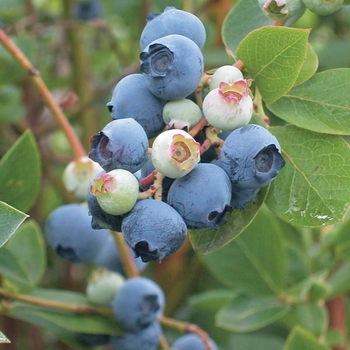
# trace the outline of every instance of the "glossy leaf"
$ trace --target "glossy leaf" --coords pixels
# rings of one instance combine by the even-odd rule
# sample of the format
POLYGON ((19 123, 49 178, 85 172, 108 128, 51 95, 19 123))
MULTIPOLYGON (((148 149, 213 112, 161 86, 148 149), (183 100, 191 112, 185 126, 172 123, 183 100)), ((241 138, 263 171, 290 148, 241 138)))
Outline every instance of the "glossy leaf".
POLYGON ((308 46, 308 39, 309 31, 307 30, 283 27, 276 27, 268 26, 256 30, 247 35, 241 42, 237 50, 238 58, 243 61, 244 65, 252 76, 255 83, 258 87, 262 97, 267 103, 271 103, 277 100, 287 93, 294 85, 299 75, 302 66, 306 57, 308 46))
POLYGON ((273 23, 272 19, 268 19, 261 9, 257 0, 240 0, 230 11, 223 22, 222 33, 223 41, 226 47, 230 49, 234 56, 237 48, 242 40, 252 31, 261 27, 269 25, 273 23))
POLYGON ((306 57, 304 62, 302 66, 294 86, 300 85, 309 79, 316 73, 318 66, 319 62, 318 57, 315 51, 311 45, 312 44, 308 44, 308 48, 306 57))
POLYGON ((1 201, 0 202, 0 247, 2 247, 9 239, 18 228, 28 216, 24 213, 1 201))
POLYGON ((287 271, 287 254, 283 242, 281 229, 275 217, 264 207, 251 224, 240 236, 220 250, 207 255, 203 256, 203 260, 209 270, 213 275, 224 284, 235 288, 237 292, 256 295, 269 295, 274 294, 279 295, 285 286, 287 271))
POLYGON ((1 185, 0 190, 0 199, 22 211, 28 211, 35 201, 40 189, 41 179, 41 166, 40 157, 37 145, 31 130, 26 130, 0 161, 0 181, 1 185))
POLYGON ((272 323, 277 320, 288 312, 291 307, 287 304, 283 303, 278 297, 258 297, 241 295, 235 298, 227 305, 219 311, 216 317, 217 325, 220 327, 233 332, 248 332, 262 328, 272 323))
POLYGON ((0 256, 0 271, 2 271, 4 275, 15 283, 17 282, 20 290, 28 288, 34 288, 41 280, 44 274, 46 267, 46 255, 45 244, 39 226, 33 221, 29 221, 20 227, 3 249, 2 254, 4 256, 0 256))
POLYGON ((320 343, 314 335, 303 328, 299 326, 296 326, 289 335, 285 344, 283 350, 299 350, 303 349, 312 350, 331 350, 325 345, 320 343))
POLYGON ((279 217, 292 225, 304 227, 318 227, 333 224, 342 220, 349 206, 350 200, 350 147, 341 137, 333 135, 326 135, 315 133, 289 125, 284 127, 274 127, 270 129, 280 142, 286 164, 272 183, 266 201, 269 208, 279 217))
POLYGON ((348 97, 348 92, 350 89, 350 69, 343 68, 330 70, 315 74, 314 76, 303 84, 294 88, 279 100, 266 106, 280 118, 298 127, 317 132, 331 134, 346 135, 350 135, 350 122, 349 118, 350 108, 350 101, 348 97))
POLYGON ((240 210, 236 209, 227 215, 227 223, 215 230, 211 229, 189 230, 189 236, 193 249, 201 253, 206 254, 210 253, 221 248, 231 241, 239 236, 250 224, 257 214, 267 195, 268 188, 266 187, 261 190, 258 194, 255 203, 249 203, 245 210, 240 210))
POLYGON ((325 306, 319 303, 315 302, 311 303, 298 304, 293 306, 288 314, 279 321, 291 329, 298 325, 302 326, 306 330, 310 332, 315 336, 318 337, 325 333, 328 323, 328 314, 325 306))

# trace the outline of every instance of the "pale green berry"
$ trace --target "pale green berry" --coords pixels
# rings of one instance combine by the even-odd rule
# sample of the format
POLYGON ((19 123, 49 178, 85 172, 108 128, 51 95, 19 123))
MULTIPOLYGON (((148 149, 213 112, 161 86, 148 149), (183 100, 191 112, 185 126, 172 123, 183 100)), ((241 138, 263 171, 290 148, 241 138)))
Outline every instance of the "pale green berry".
POLYGON ((253 102, 248 93, 248 81, 243 79, 232 84, 228 84, 224 82, 220 83, 219 87, 210 91, 204 98, 202 107, 204 115, 208 121, 210 125, 218 129, 231 131, 237 128, 248 124, 252 116, 253 110, 253 102))
POLYGON ((304 3, 307 8, 312 12, 322 16, 329 15, 339 10, 342 5, 343 5, 344 1, 345 0, 303 0, 304 3))
POLYGON ((101 166, 97 163, 93 161, 89 158, 85 156, 70 162, 65 169, 62 176, 62 180, 64 185, 68 192, 72 193, 77 199, 86 200, 86 195, 87 189, 93 177, 103 170, 101 166))
POLYGON ((188 133, 179 129, 170 129, 172 130, 167 130, 158 135, 154 141, 152 147, 152 163, 157 171, 170 178, 178 178, 183 176, 190 172, 198 163, 200 159, 200 144, 194 140, 194 138, 188 133))
POLYGON ((89 189, 91 194, 95 195, 99 204, 104 211, 112 215, 122 215, 130 211, 136 203, 138 197, 139 189, 138 181, 132 173, 123 169, 116 169, 106 173, 102 173, 99 177, 95 177, 91 184, 89 189))
POLYGON ((86 290, 86 295, 88 300, 93 303, 101 305, 107 305, 111 303, 115 296, 118 291, 125 282, 125 278, 119 273, 110 271, 106 269, 97 269, 93 271, 93 272, 90 278, 89 278, 86 290))
POLYGON ((181 99, 179 100, 174 100, 167 102, 163 108, 162 116, 165 123, 169 128, 182 129, 186 128, 187 130, 191 128, 195 125, 200 121, 202 117, 202 113, 200 109, 197 104, 192 101, 188 99, 181 99))
POLYGON ((244 79, 242 72, 237 68, 235 66, 229 65, 225 65, 220 67, 215 71, 210 80, 210 90, 212 90, 219 87, 220 82, 225 82, 231 84, 238 80, 240 80, 244 79))
POLYGON ((263 11, 267 17, 273 20, 279 20, 286 21, 288 20, 293 23, 302 16, 305 11, 305 6, 302 0, 259 0, 259 4, 263 11))

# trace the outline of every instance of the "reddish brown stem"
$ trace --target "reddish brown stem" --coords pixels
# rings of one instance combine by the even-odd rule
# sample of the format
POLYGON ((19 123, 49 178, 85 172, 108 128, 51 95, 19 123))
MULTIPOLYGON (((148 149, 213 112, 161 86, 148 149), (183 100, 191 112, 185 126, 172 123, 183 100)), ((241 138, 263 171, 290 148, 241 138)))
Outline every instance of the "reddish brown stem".
POLYGON ((71 146, 76 158, 86 156, 86 153, 77 135, 59 106, 56 102, 43 80, 40 76, 40 72, 35 68, 24 54, 6 34, 3 30, 0 29, 0 42, 9 52, 28 74, 31 80, 37 88, 44 102, 56 119, 57 123, 59 124, 66 136, 71 146))
POLYGON ((346 331, 347 327, 346 320, 346 308, 345 301, 343 296, 338 296, 333 299, 328 301, 326 304, 328 310, 329 316, 329 328, 337 331, 343 336, 344 340, 344 345, 338 345, 333 347, 333 350, 346 350, 346 331))

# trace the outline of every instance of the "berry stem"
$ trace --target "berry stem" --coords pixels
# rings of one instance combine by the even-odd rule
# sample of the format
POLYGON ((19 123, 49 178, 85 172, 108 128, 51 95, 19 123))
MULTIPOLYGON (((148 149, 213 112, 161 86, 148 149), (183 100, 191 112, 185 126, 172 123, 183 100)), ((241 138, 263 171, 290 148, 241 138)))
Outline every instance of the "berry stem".
POLYGON ((193 137, 195 137, 207 124, 208 126, 208 122, 206 118, 204 116, 189 132, 189 134, 193 137))
POLYGON ((38 90, 45 104, 50 110, 65 134, 70 144, 76 158, 78 158, 86 156, 86 152, 74 130, 68 121, 68 120, 57 103, 54 99, 42 78, 41 79, 40 73, 31 63, 21 50, 17 46, 6 34, 3 30, 0 29, 0 42, 29 75, 30 78, 38 90))
POLYGON ((137 269, 135 264, 132 259, 127 245, 121 233, 116 231, 111 231, 114 237, 122 260, 126 275, 129 279, 131 277, 135 277, 139 276, 139 273, 137 269))
POLYGON ((255 91, 254 100, 254 106, 256 107, 258 115, 259 115, 267 127, 268 125, 269 127, 270 120, 269 122, 269 118, 265 113, 262 102, 262 97, 260 93, 258 88, 256 87, 255 91))
POLYGON ((209 341, 209 335, 203 330, 201 328, 194 324, 189 323, 180 321, 170 318, 161 315, 160 320, 161 324, 168 327, 177 329, 180 332, 191 332, 197 334, 203 340, 205 347, 206 350, 212 350, 212 347, 209 341))
POLYGON ((98 314, 106 316, 114 316, 110 308, 89 306, 87 305, 82 305, 67 303, 56 301, 35 297, 28 295, 16 293, 12 293, 3 288, 0 288, 0 295, 6 299, 15 300, 21 301, 33 305, 40 306, 46 308, 68 311, 83 315, 92 314, 98 314))

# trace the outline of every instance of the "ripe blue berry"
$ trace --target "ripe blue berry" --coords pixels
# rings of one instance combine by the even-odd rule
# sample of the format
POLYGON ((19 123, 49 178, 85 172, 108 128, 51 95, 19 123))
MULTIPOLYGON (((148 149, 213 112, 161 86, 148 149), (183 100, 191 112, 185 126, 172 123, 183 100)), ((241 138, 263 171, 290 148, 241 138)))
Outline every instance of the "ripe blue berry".
POLYGON ((119 81, 115 87, 112 96, 111 101, 106 104, 111 113, 111 117, 116 120, 120 119, 131 118, 135 119, 142 127, 149 138, 156 136, 164 127, 165 125, 162 118, 162 109, 166 102, 163 100, 158 98, 149 91, 147 79, 143 74, 130 74, 119 81))
POLYGON ((229 178, 225 171, 216 165, 208 163, 200 163, 191 172, 183 177, 176 179, 171 186, 168 193, 167 202, 175 209, 176 209, 183 218, 188 228, 215 228, 226 223, 226 219, 227 211, 231 209, 229 205, 231 200, 231 183, 229 178))
POLYGON ((180 214, 169 205, 164 202, 152 199, 146 199, 138 201, 133 209, 124 218, 122 224, 122 233, 127 243, 144 262, 153 261, 157 261, 161 262, 164 258, 168 257, 176 252, 182 245, 185 239, 187 232, 186 224, 180 214))
POLYGON ((146 328, 156 321, 157 321, 165 306, 165 296, 160 286, 150 279, 143 277, 134 277, 126 280, 125 282, 118 291, 112 302, 112 309, 115 316, 127 333, 128 332, 139 332, 143 329, 146 328))
POLYGON ((203 56, 201 51, 197 45, 190 39, 184 36, 175 34, 171 34, 155 40, 148 45, 140 54, 141 64, 141 71, 145 73, 148 83, 148 87, 154 95, 164 100, 176 100, 184 98, 195 91, 201 80, 204 68, 203 56))
POLYGON ((88 209, 85 205, 79 204, 67 204, 56 208, 51 213, 47 219, 44 230, 47 243, 65 260, 74 263, 91 263, 102 248, 105 241, 110 234, 108 230, 95 231, 91 226, 91 220, 88 214, 88 209))
POLYGON ((206 39, 206 33, 204 25, 198 17, 189 12, 177 9, 171 6, 167 6, 162 13, 151 13, 147 18, 147 23, 141 34, 140 41, 140 46, 142 50, 153 41, 161 37, 172 34, 177 34, 185 36, 192 40, 202 49, 206 39))
POLYGON ((227 173, 232 183, 232 189, 233 193, 232 200, 236 202, 232 206, 239 208, 244 208, 249 201, 254 201, 255 196, 259 189, 271 183, 278 173, 283 167, 285 163, 281 153, 281 148, 279 143, 275 136, 271 134, 268 130, 258 125, 250 124, 234 130, 227 137, 222 148, 221 156, 219 164, 227 173), (246 198, 243 203, 235 197, 242 198, 246 198))
MULTIPOLYGON (((172 349, 177 350, 206 350, 206 347, 204 342, 202 338, 201 338, 196 334, 190 333, 192 334, 187 334, 182 336, 176 340, 172 346, 172 349)), ((209 340, 212 350, 218 350, 218 347, 212 339, 209 340)))
POLYGON ((115 120, 107 124, 100 133, 93 136, 91 140, 91 149, 89 156, 93 161, 98 162, 106 172, 116 169, 122 169, 127 170, 133 173, 140 169, 147 160, 148 148, 148 138, 142 126, 135 120, 131 118, 127 118, 125 119, 115 120))
POLYGON ((112 350, 157 350, 160 338, 162 331, 159 322, 154 322, 147 327, 136 333, 126 333, 123 337, 117 336, 112 336, 110 339, 110 343, 112 347, 112 350))
MULTIPOLYGON (((114 238, 112 235, 109 235, 105 241, 102 247, 99 252, 94 259, 93 262, 96 266, 103 267, 112 271, 117 272, 123 275, 126 275, 124 270, 122 261, 114 238)), ((138 258, 135 258, 135 254, 133 250, 129 248, 130 255, 133 259, 137 269, 140 272, 144 270, 147 265, 147 263, 142 262, 142 260, 138 258)))

